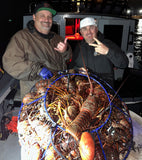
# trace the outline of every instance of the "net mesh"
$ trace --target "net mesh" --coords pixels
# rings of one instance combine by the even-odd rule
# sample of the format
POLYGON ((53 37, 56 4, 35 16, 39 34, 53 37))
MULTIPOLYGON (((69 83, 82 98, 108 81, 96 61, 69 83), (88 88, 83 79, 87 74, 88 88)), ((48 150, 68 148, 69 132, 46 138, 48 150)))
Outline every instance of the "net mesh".
POLYGON ((101 159, 102 160, 111 160, 116 159, 123 160, 127 158, 131 148, 133 137, 132 123, 127 106, 111 87, 105 82, 96 76, 90 74, 90 78, 93 89, 91 90, 87 75, 76 73, 61 73, 49 80, 42 80, 37 83, 30 93, 27 94, 23 99, 18 118, 18 134, 21 147, 21 159, 31 160, 30 159, 48 160, 52 159, 53 160, 66 159, 73 160, 77 159, 80 160, 85 158, 95 160, 101 159), (92 147, 92 140, 90 145, 89 137, 83 139, 81 135, 85 132, 92 137, 94 144, 92 147), (81 148, 87 146, 89 146, 87 151, 84 152, 81 148))

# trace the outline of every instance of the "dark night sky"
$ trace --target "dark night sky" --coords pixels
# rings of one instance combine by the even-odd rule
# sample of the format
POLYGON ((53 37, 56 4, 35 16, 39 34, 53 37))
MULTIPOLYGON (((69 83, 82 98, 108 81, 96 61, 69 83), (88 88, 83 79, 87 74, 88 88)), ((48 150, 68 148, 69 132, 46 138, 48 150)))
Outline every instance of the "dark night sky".
POLYGON ((14 33, 20 29, 21 29, 23 24, 22 25, 23 21, 23 16, 27 11, 28 13, 28 6, 30 2, 30 0, 29 1, 27 0, 6 0, 8 1, 4 1, 1 3, 0 16, 1 26, 0 33, 1 37, 0 35, 0 42, 2 42, 13 35, 13 33, 14 33))
MULTIPOLYGON (((1 24, 0 35, 0 42, 10 37, 17 31, 22 28, 23 24, 23 17, 26 13, 26 16, 29 12, 29 4, 33 2, 37 3, 43 0, 6 0, 8 1, 3 1, 1 2, 0 17, 1 24)), ((56 4, 55 1, 58 3, 59 3, 57 9, 56 8, 52 5, 59 13, 60 11, 57 10, 58 9, 60 9, 63 5, 63 1, 61 0, 47 0, 49 3, 54 4, 52 3, 56 4)), ((142 6, 142 0, 127 0, 130 2, 131 6, 136 6, 134 7, 141 6, 142 6), (137 4, 139 5, 136 5, 137 4)), ((67 0, 66 1, 67 3, 67 0)))

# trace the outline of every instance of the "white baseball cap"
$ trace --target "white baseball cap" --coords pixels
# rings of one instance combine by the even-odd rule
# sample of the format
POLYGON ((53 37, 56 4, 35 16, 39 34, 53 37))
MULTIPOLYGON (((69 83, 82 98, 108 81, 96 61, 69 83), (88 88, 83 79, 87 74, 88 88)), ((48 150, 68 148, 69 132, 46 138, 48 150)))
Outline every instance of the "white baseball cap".
POLYGON ((80 21, 80 29, 87 26, 92 25, 93 25, 97 27, 97 23, 95 19, 91 17, 87 17, 83 19, 80 21))

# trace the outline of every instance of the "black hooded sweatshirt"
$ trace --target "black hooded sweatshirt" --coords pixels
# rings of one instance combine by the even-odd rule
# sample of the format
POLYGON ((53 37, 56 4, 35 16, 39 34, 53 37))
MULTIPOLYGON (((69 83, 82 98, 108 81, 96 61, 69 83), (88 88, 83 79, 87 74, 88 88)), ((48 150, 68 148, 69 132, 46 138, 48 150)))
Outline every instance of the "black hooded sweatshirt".
POLYGON ((99 32, 98 31, 98 35, 97 39, 107 46, 109 49, 108 53, 107 55, 103 55, 96 53, 94 47, 88 45, 84 39, 79 43, 77 45, 74 50, 72 60, 69 66, 69 68, 80 69, 78 68, 84 67, 84 65, 83 60, 85 63, 85 65, 88 70, 94 74, 95 74, 108 83, 113 87, 114 87, 114 67, 123 69, 127 68, 128 64, 128 59, 126 55, 116 44, 109 40, 103 38, 105 37, 99 32))

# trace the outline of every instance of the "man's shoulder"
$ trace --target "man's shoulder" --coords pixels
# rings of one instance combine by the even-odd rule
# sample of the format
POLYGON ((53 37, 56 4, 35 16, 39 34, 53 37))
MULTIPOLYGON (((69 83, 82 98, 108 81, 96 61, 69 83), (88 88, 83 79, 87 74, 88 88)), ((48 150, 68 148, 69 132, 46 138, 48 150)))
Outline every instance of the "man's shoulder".
POLYGON ((16 32, 13 36, 14 37, 21 37, 22 36, 23 38, 24 35, 31 34, 29 30, 27 29, 29 28, 25 28, 23 29, 22 29, 16 32))
POLYGON ((29 32, 27 28, 23 28, 25 29, 18 30, 14 35, 18 35, 24 33, 29 32))

